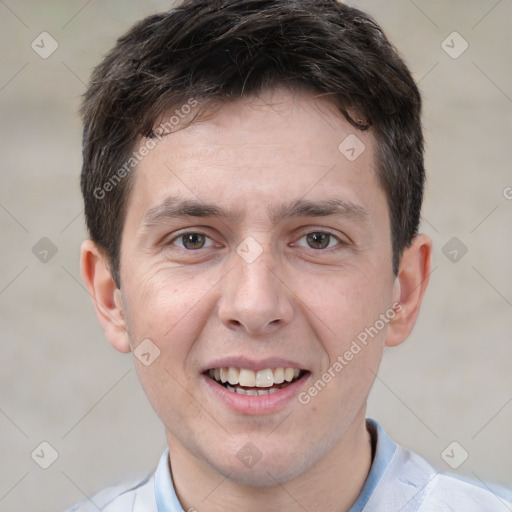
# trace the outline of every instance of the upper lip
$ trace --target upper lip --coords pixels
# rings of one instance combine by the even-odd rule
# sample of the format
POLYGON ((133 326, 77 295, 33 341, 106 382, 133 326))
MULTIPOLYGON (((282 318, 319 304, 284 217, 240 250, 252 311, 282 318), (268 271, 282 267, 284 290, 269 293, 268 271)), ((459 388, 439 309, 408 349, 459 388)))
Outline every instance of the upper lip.
POLYGON ((250 359, 246 357, 232 356, 215 360, 202 368, 201 373, 203 373, 211 369, 232 367, 237 368, 249 369, 255 371, 267 369, 282 368, 297 368, 303 370, 307 370, 307 366, 299 362, 283 358, 267 358, 258 360, 250 359))

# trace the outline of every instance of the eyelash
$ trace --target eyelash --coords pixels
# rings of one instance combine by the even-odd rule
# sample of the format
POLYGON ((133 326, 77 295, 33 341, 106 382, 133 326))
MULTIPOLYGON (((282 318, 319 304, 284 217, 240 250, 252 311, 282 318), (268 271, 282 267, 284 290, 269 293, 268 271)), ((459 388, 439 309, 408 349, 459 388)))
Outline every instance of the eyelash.
MULTIPOLYGON (((336 240, 338 242, 332 247, 327 247, 322 249, 317 249, 310 247, 305 247, 316 252, 325 252, 339 246, 346 246, 347 242, 344 241, 334 234, 328 231, 322 230, 312 230, 305 233, 295 242, 291 245, 296 245, 299 241, 311 234, 323 234, 328 235, 336 240)), ((210 246, 214 244, 213 240, 207 235, 199 231, 184 231, 179 233, 167 243, 168 246, 173 246, 177 240, 181 240, 187 235, 194 234, 203 236, 208 239, 213 243, 210 246)), ((198 249, 188 249, 184 247, 178 247, 178 249, 183 250, 189 252, 197 252, 203 249, 206 249, 210 247, 202 247, 198 249)))

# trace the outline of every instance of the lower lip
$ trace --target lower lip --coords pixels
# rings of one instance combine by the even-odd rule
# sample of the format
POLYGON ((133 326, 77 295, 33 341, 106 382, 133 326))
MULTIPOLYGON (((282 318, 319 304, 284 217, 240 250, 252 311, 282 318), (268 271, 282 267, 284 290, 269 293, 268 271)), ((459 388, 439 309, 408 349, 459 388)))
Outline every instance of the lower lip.
POLYGON ((240 414, 251 415, 257 415, 270 414, 281 409, 298 395, 301 388, 305 385, 311 374, 307 373, 299 379, 278 391, 271 394, 261 395, 243 395, 229 391, 221 385, 206 375, 202 374, 201 379, 212 393, 230 409, 240 414))

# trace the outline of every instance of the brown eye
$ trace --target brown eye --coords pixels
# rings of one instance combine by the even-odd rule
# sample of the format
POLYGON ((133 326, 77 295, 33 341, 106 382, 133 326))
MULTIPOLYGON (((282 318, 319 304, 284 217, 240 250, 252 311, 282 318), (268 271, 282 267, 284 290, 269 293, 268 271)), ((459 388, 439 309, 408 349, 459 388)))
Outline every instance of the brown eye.
POLYGON ((200 249, 204 247, 206 240, 206 236, 199 233, 188 233, 180 237, 180 238, 184 248, 189 250, 200 249))
POLYGON ((331 235, 328 233, 314 232, 307 235, 306 239, 309 246, 314 249, 324 249, 328 247, 330 243, 331 239, 331 235))

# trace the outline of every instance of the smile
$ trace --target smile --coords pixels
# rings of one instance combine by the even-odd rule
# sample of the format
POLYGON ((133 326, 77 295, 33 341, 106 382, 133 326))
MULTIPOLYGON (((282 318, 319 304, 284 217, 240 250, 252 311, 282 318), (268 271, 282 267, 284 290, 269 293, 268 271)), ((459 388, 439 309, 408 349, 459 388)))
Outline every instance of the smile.
POLYGON ((272 369, 271 368, 255 371, 243 368, 228 367, 211 369, 206 372, 206 375, 221 385, 230 392, 242 395, 267 395, 275 393, 303 377, 308 371, 295 368, 285 368, 281 367, 272 369))

